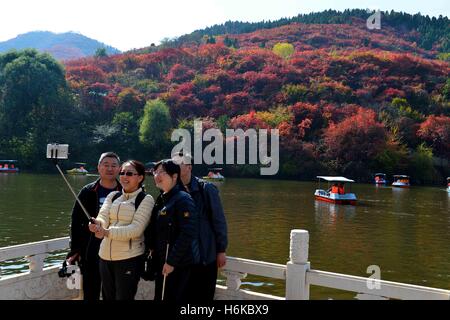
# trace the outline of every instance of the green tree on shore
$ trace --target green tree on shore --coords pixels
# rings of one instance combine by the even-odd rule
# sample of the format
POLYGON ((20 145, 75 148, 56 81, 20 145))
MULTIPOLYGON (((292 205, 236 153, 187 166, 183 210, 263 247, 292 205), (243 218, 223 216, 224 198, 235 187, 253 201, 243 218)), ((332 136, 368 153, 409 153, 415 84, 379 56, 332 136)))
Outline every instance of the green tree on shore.
POLYGON ((162 100, 158 99, 156 100, 152 100, 147 102, 144 108, 144 115, 141 122, 139 131, 140 133, 139 138, 141 143, 146 147, 149 157, 154 160, 168 157, 168 154, 170 150, 170 135, 172 127, 171 119, 168 107, 162 100))
POLYGON ((72 102, 65 78, 64 67, 48 54, 28 49, 23 51, 11 51, 0 56, 0 134, 6 141, 2 153, 9 156, 18 158, 25 167, 31 166, 42 157, 44 147, 48 142, 63 141, 68 142, 73 141, 77 134, 71 131, 78 129, 71 125, 71 114, 73 110, 72 102))

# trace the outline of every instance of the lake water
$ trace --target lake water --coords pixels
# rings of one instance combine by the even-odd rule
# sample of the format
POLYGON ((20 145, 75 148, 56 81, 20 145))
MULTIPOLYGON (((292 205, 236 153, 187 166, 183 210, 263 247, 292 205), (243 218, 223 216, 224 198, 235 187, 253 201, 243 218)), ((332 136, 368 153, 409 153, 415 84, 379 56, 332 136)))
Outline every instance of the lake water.
MULTIPOLYGON (((368 277, 367 266, 374 265, 381 267, 381 279, 440 288, 450 289, 450 194, 444 188, 411 186, 410 190, 363 184, 353 184, 350 189, 357 194, 359 201, 357 206, 342 206, 315 201, 313 195, 318 183, 308 182, 250 179, 228 179, 218 185, 227 217, 229 233, 228 255, 238 257, 284 264, 289 260, 289 241, 291 229, 307 229, 310 234, 309 260, 313 269, 368 277)), ((0 174, 0 247, 67 236, 73 199, 70 192, 59 175, 19 174, 0 174)), ((243 287, 260 292, 284 296, 285 286, 283 281, 250 276, 243 280, 243 287)), ((311 287, 311 299, 339 298, 350 299, 355 294, 322 288, 311 287)), ((12 263, 2 263, 2 275, 26 270, 25 260, 12 263)), ((95 177, 79 176, 68 176, 69 181, 77 191, 88 182, 94 181, 95 177)), ((151 177, 147 177, 146 188, 154 197, 157 193, 151 177)), ((59 263, 63 254, 51 256, 48 263, 59 263)))

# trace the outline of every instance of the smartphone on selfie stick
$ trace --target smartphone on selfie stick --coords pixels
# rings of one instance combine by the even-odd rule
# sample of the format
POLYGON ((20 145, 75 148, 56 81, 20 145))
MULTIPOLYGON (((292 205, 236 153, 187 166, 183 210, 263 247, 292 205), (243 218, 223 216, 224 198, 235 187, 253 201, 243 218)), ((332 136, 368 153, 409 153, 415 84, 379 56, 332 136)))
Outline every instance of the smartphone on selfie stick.
POLYGON ((50 143, 52 144, 47 144, 47 159, 51 159, 60 173, 76 200, 81 207, 84 213, 90 222, 94 223, 94 220, 89 214, 77 196, 70 184, 67 180, 58 163, 58 160, 67 160, 69 154, 68 149, 70 145, 66 144, 50 143))

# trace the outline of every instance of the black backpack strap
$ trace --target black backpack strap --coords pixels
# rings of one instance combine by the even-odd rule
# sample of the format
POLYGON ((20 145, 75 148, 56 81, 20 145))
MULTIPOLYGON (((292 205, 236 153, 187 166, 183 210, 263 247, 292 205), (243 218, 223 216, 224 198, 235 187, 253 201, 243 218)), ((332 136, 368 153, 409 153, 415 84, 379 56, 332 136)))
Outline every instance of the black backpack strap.
POLYGON ((116 192, 116 193, 113 197, 111 202, 113 202, 123 194, 121 193, 123 192, 120 191, 116 192))
POLYGON ((139 207, 144 198, 146 197, 146 193, 143 191, 142 191, 136 196, 135 203, 135 209, 136 211, 139 207))
MULTIPOLYGON (((135 203, 135 212, 133 213, 132 220, 133 222, 134 216, 141 203, 146 196, 146 193, 143 191, 142 191, 136 196, 135 203)), ((132 243, 132 239, 129 239, 129 247, 131 251, 132 243)))
POLYGON ((135 203, 135 212, 133 213, 132 220, 134 219, 134 216, 143 199, 145 198, 146 194, 144 191, 142 191, 136 196, 135 203))
MULTIPOLYGON (((137 210, 144 198, 145 198, 146 194, 144 191, 142 191, 136 196, 135 205, 135 210, 137 210)), ((113 202, 117 199, 122 195, 122 192, 119 191, 113 196, 112 201, 113 202)))

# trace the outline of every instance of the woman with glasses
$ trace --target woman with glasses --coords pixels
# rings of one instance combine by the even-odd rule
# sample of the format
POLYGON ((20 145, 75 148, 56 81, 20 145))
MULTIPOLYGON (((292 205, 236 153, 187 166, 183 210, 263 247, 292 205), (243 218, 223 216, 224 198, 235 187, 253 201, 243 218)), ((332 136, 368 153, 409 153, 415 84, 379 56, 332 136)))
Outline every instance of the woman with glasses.
POLYGON ((171 301, 179 303, 189 301, 193 292, 190 283, 192 266, 198 263, 200 259, 198 237, 198 216, 193 199, 185 190, 180 180, 180 167, 172 159, 162 160, 155 164, 153 171, 154 180, 156 185, 161 191, 153 209, 150 226, 150 249, 158 267, 158 271, 155 281, 155 300, 171 301))
POLYGON ((130 160, 122 164, 119 175, 122 188, 122 192, 113 192, 108 195, 95 221, 89 225, 89 230, 94 233, 96 237, 103 238, 99 252, 100 262, 99 266, 102 283, 102 296, 104 300, 133 300, 135 296, 142 269, 142 256, 145 250, 144 237, 144 231, 149 222, 154 203, 152 196, 144 193, 143 184, 145 177, 145 167, 140 161, 130 160))

